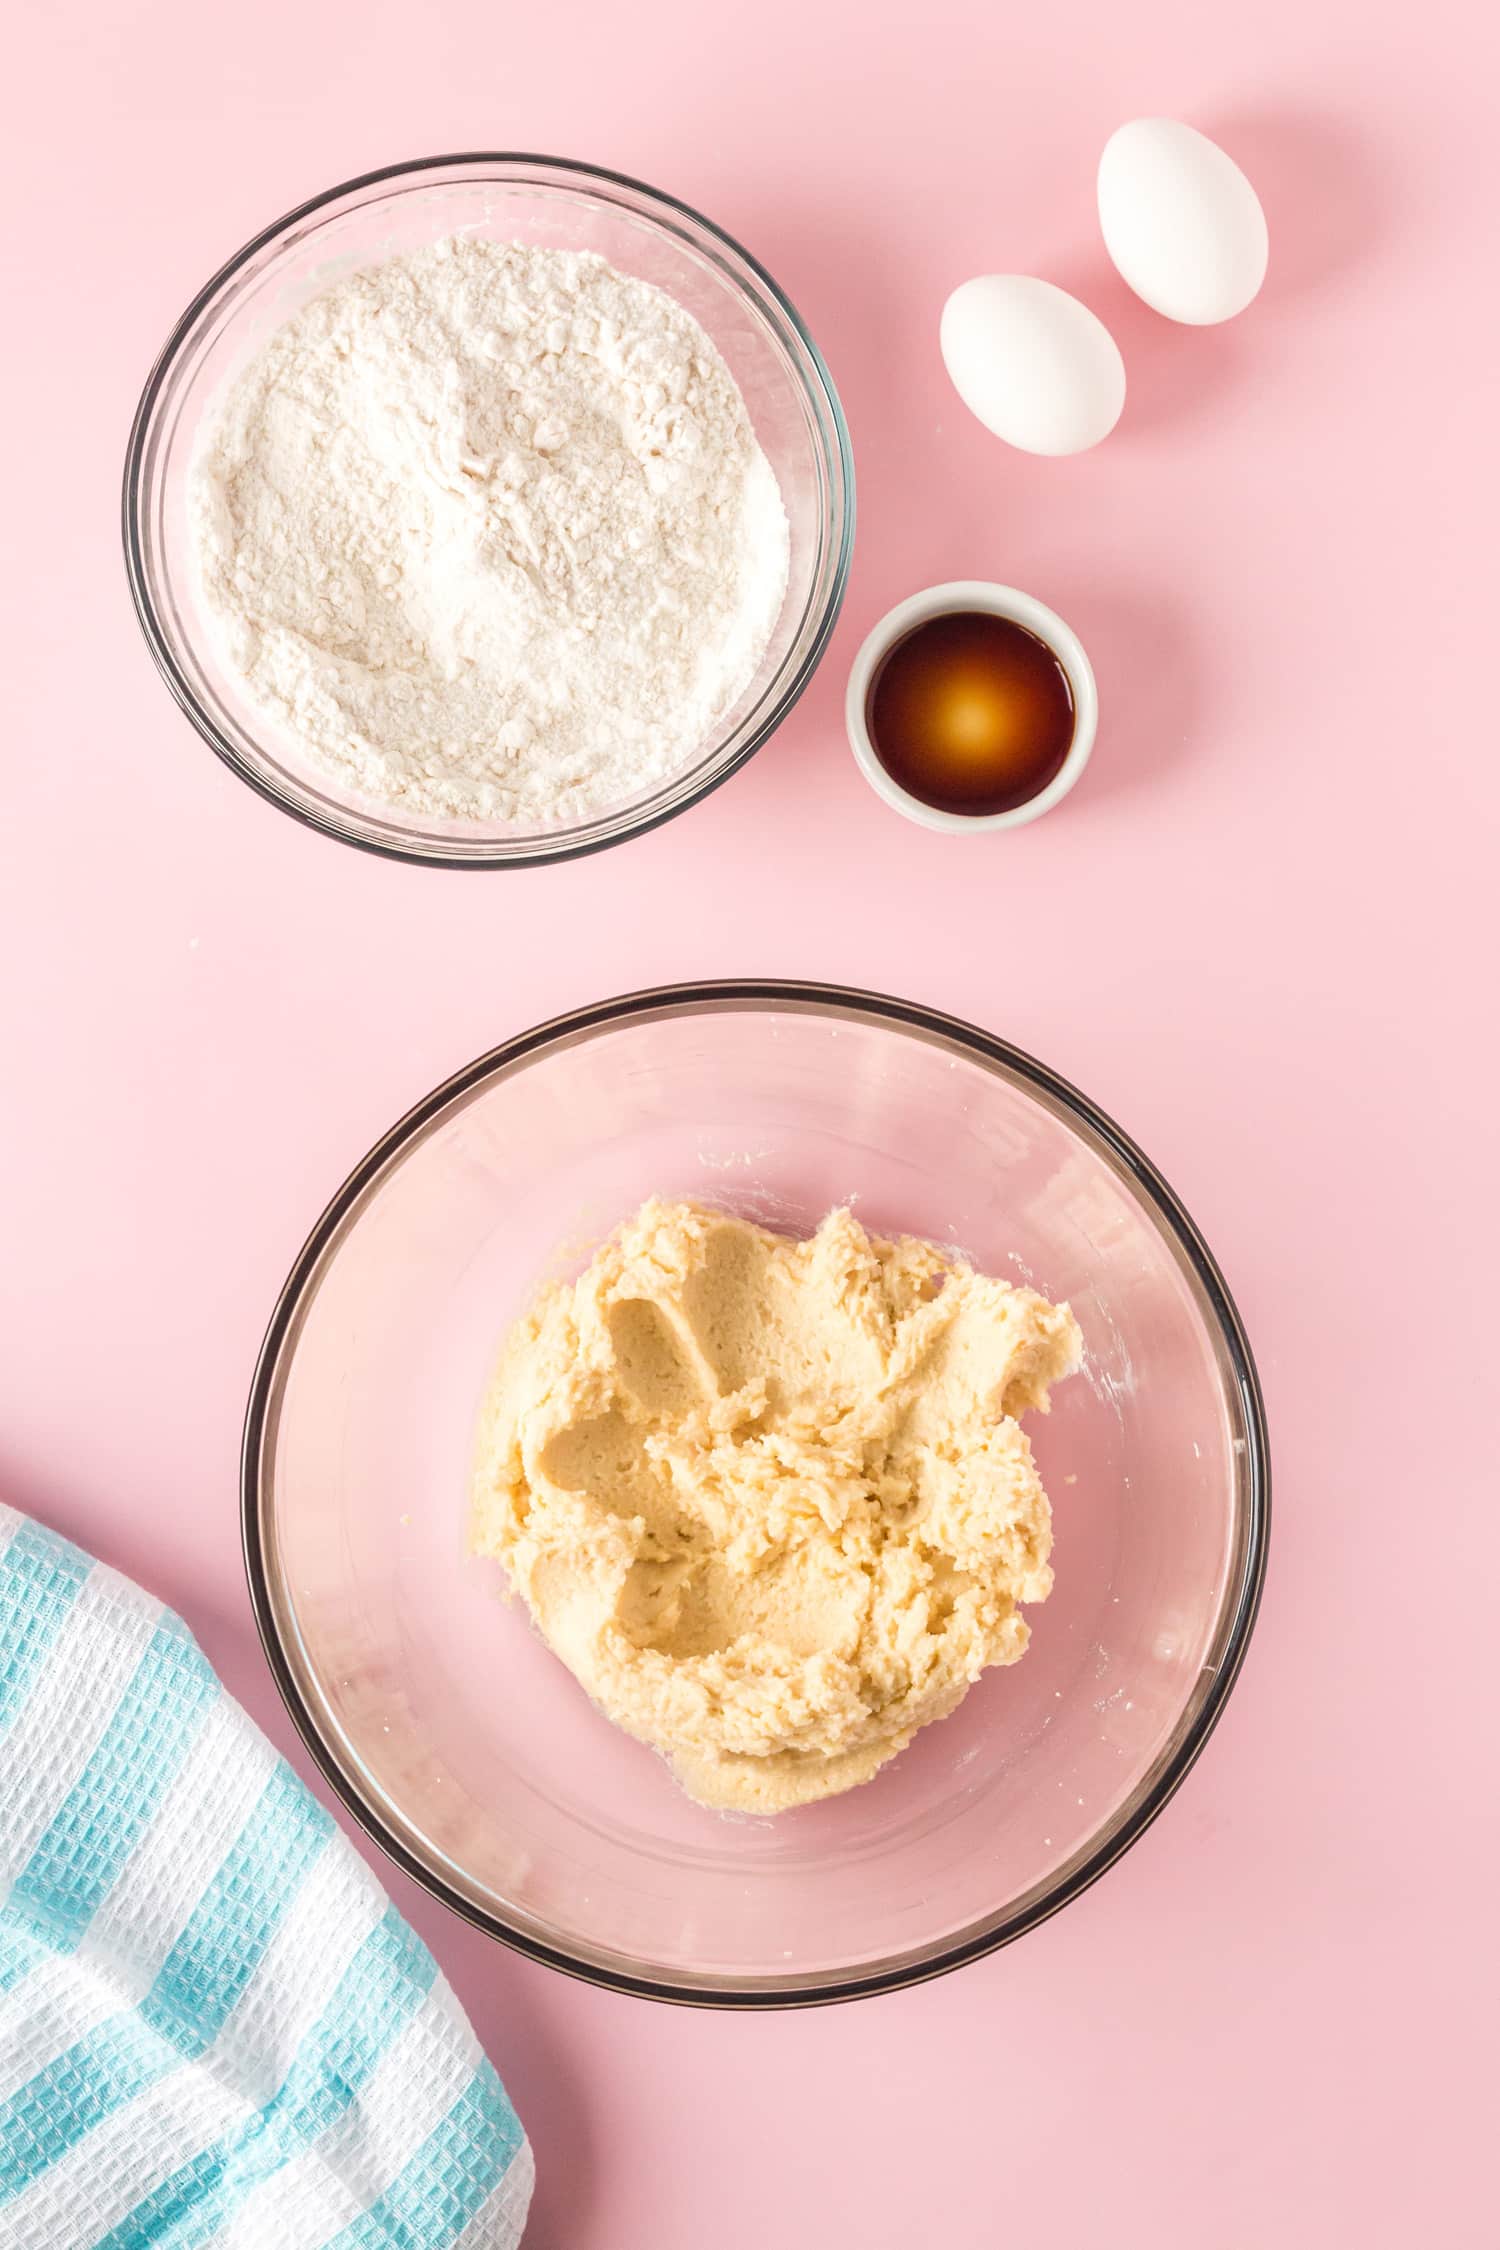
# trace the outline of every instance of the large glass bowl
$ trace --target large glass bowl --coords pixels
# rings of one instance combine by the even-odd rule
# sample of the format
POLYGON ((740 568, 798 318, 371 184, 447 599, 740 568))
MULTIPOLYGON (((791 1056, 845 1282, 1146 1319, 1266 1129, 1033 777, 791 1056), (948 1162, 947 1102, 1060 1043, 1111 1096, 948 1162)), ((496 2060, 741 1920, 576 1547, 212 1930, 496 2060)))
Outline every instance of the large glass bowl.
POLYGON ((399 165, 358 178, 306 203, 256 237, 205 286, 178 322, 149 378, 135 418, 124 475, 124 538, 129 579, 146 640, 173 695, 211 747, 263 796, 327 834, 399 859, 461 868, 552 862, 620 841, 682 811, 742 765, 778 725, 807 683, 837 618, 847 580, 854 526, 854 483, 847 429, 829 372, 797 313, 769 275, 727 235, 684 205, 638 182, 585 165, 535 156, 467 154, 399 165), (659 286, 690 310, 714 339, 734 375, 781 490, 790 525, 790 573, 782 610, 756 674, 736 704, 678 773, 641 795, 576 824, 527 827, 421 818, 361 796, 324 775, 248 699, 224 664, 198 586, 185 489, 199 434, 224 387, 274 330, 341 274, 457 232, 600 253, 617 267, 659 286))
POLYGON ((400 1122, 352 1174, 312 1233, 274 1314, 253 1387, 244 1450, 244 1525, 253 1598, 270 1663, 306 1740, 347 1805, 401 1865, 469 1919, 530 1955, 603 1984, 658 1998, 742 2007, 812 2003, 887 1989, 948 1969, 1015 1937, 1081 1891, 1137 1837, 1183 1778, 1222 1708, 1254 1620, 1267 1538, 1268 1474, 1262 1410, 1248 1345, 1222 1279, 1189 1219, 1147 1159, 1092 1105, 1036 1062, 972 1027, 888 999, 792 983, 673 988, 599 1005, 516 1038, 441 1087, 400 1122), (860 1789, 774 1818, 716 1815, 689 1802, 659 1758, 610 1724, 502 1592, 503 1573, 465 1554, 466 1490, 476 1412, 501 1336, 543 1279, 580 1270, 598 1239, 650 1194, 697 1197, 798 1232, 845 1199, 874 1231, 914 1231, 1072 1303, 1087 1341, 1087 1366, 1029 1426, 1054 1505, 1056 1586, 1020 1665, 987 1673, 963 1703, 860 1789))

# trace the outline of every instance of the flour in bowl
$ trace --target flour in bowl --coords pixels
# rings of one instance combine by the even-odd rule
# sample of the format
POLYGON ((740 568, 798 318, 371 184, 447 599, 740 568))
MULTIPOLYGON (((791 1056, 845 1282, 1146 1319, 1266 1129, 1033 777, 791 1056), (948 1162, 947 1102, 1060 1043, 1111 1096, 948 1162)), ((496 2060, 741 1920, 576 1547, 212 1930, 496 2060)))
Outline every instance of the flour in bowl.
POLYGON ((303 307, 235 380, 197 455, 190 497, 202 588, 230 668, 253 703, 295 736, 307 760, 336 782, 420 817, 529 825, 576 822, 657 785, 687 764, 753 679, 786 593, 790 536, 780 492, 731 373, 701 325, 667 294, 590 254, 457 237, 348 275, 303 307))

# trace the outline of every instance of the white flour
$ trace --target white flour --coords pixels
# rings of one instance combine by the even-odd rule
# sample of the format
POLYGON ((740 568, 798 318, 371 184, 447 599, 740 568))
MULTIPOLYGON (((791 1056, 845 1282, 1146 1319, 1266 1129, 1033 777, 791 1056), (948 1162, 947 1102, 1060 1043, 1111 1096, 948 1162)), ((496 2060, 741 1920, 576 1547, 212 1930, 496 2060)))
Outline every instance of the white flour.
POLYGON ((790 539, 781 497, 732 376, 701 326, 668 296, 591 255, 458 238, 353 274, 304 307, 235 382, 198 458, 191 497, 203 586, 231 667, 256 705, 294 733, 309 759, 341 783, 420 815, 530 824, 578 819, 638 793, 684 766, 752 678, 784 596, 790 539))

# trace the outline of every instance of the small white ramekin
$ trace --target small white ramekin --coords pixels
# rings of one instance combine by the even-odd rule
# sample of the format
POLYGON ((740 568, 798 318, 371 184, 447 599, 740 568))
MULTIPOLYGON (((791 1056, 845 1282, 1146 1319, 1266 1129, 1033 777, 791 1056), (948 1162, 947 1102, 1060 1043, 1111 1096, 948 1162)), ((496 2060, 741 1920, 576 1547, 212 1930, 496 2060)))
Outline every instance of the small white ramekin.
POLYGON ((1080 641, 1064 621, 1040 601, 1015 589, 985 581, 958 581, 931 587, 898 604, 871 631, 854 659, 846 694, 846 727, 855 758, 868 782, 887 804, 921 826, 947 832, 992 832, 1026 825, 1054 807, 1071 790, 1087 764, 1097 731, 1098 699, 1093 669, 1080 641), (1075 709, 1074 735, 1064 762, 1054 777, 1038 794, 1012 809, 990 814, 953 813, 926 803, 903 788, 880 761, 869 734, 867 716, 870 688, 878 667, 892 647, 917 626, 935 616, 967 611, 988 613, 1008 619, 1035 634, 1053 650, 1068 677, 1075 709))

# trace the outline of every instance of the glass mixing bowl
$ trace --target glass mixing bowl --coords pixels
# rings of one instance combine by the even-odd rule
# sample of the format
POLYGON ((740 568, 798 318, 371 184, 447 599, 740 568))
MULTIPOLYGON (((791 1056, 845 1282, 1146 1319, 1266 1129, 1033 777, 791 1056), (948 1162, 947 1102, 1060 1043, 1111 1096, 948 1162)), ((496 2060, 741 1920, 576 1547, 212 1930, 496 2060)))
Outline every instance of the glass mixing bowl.
POLYGON ((463 1915, 528 1954, 600 1983, 656 1998, 745 2007, 821 2002, 892 1988, 946 1970, 1012 1939, 1080 1892, 1140 1834, 1189 1769, 1223 1705, 1253 1625, 1268 1536, 1268 1468, 1262 1408, 1246 1337, 1212 1258, 1164 1181, 1110 1121, 1043 1066, 977 1029, 894 1000, 792 983, 673 988, 606 1003, 524 1034, 451 1079, 395 1126, 341 1188, 300 1255, 270 1325, 249 1404, 243 1467, 244 1526, 252 1596, 271 1667, 309 1746, 348 1807, 402 1866, 463 1915), (663 1761, 606 1720, 503 1592, 499 1566, 465 1555, 467 1482, 476 1411, 503 1333, 544 1279, 580 1271, 600 1238, 650 1194, 694 1197, 800 1233, 845 1199, 874 1231, 918 1233, 1072 1304, 1087 1340, 1087 1370, 1058 1387, 1051 1415, 1027 1423, 1054 1504, 1056 1592, 1030 1615, 1033 1642, 1020 1665, 992 1672, 865 1787, 773 1818, 711 1814, 682 1795, 663 1761))
POLYGON ((174 696, 211 747, 263 796, 327 834, 398 859, 455 867, 494 867, 551 862, 619 842, 682 811, 743 764, 777 727, 807 683, 831 632, 844 595, 854 532, 854 475, 845 420, 828 370, 796 312, 768 274, 728 236, 686 206, 640 183, 593 167, 535 156, 470 154, 392 166, 317 196, 257 236, 205 286, 179 321, 146 384, 129 441, 124 484, 124 535, 128 576, 147 643, 174 696), (184 489, 200 431, 229 378, 310 298, 347 272, 458 232, 599 253, 619 268, 659 286, 693 313, 717 344, 738 384, 781 490, 790 525, 790 579, 780 615, 753 681, 694 757, 663 784, 576 825, 527 828, 419 818, 358 795, 325 776, 249 701, 224 665, 199 591, 184 489))

